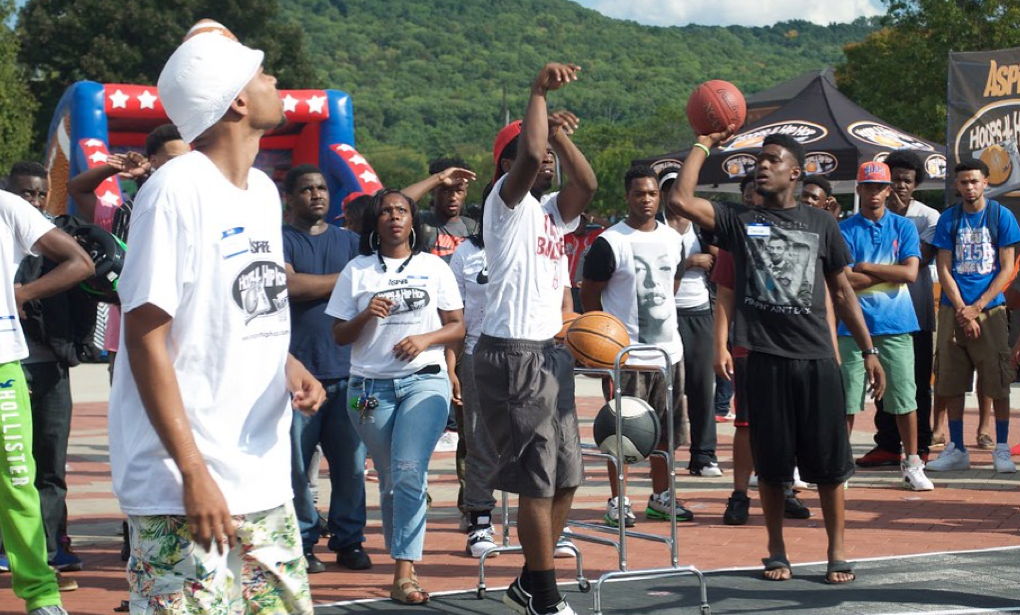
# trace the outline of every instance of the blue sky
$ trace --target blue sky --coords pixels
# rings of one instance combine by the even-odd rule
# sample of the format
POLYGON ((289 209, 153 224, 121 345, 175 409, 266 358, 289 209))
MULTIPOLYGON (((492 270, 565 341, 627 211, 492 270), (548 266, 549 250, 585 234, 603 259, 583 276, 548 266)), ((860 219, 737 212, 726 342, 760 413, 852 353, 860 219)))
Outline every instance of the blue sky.
POLYGON ((667 26, 682 26, 688 24, 762 26, 790 19, 803 19, 823 25, 833 22, 848 22, 858 17, 885 14, 885 9, 880 0, 575 0, 580 4, 614 18, 627 19, 648 25, 667 26))

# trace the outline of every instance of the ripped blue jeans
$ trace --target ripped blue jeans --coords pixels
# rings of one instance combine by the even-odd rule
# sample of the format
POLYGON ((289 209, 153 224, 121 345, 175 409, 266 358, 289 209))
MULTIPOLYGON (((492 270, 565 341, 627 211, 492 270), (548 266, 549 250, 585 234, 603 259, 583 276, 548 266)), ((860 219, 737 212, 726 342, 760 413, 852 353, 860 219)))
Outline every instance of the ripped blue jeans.
POLYGON ((416 375, 390 380, 351 377, 349 381, 347 411, 352 413, 351 420, 366 446, 378 475, 384 538, 392 559, 418 561, 422 559, 426 522, 427 469, 432 452, 446 426, 451 393, 448 376, 444 373, 426 375, 416 375), (360 399, 366 391, 378 400, 373 422, 360 422, 357 410, 351 409, 351 401, 360 399))

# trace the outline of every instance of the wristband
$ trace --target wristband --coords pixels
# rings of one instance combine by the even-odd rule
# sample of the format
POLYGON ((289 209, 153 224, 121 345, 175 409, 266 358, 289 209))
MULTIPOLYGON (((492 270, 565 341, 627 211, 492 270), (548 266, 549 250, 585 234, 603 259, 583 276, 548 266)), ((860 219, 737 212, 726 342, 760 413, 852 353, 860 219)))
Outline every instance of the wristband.
POLYGON ((710 156, 711 152, 709 148, 703 144, 699 142, 695 142, 692 147, 702 149, 706 155, 706 156, 710 156))

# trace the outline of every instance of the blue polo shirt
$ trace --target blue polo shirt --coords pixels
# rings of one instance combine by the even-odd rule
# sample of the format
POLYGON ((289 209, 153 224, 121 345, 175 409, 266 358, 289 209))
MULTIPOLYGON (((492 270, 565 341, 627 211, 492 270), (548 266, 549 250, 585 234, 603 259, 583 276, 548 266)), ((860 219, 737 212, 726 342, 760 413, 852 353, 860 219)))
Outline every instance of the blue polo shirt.
MULTIPOLYGON (((957 207, 963 208, 962 203, 946 209, 940 216, 932 244, 939 250, 949 250, 952 254, 952 276, 966 305, 972 305, 984 293, 1000 270, 998 248, 1011 246, 1020 242, 1020 228, 1014 215, 1009 209, 990 199, 986 199, 986 205, 980 212, 969 213, 964 210, 957 213, 957 207), (997 223, 997 246, 993 239, 988 225, 997 223), (959 220, 955 238, 953 234, 954 219, 959 215, 959 220)), ((1000 291, 993 300, 986 306, 985 310, 1004 304, 1006 299, 1000 291)), ((941 304, 952 307, 944 292, 941 298, 941 304)))
MULTIPOLYGON (((913 222, 887 210, 880 220, 873 222, 859 213, 842 222, 840 228, 852 258, 851 268, 855 263, 871 263, 883 265, 897 265, 912 257, 921 258, 919 235, 913 222)), ((881 283, 859 291, 857 295, 865 320, 871 335, 893 335, 911 333, 920 330, 907 283, 881 283)), ((840 321, 838 332, 840 336, 850 336, 849 329, 840 321)))
MULTIPOLYGON (((321 380, 349 378, 351 345, 337 345, 332 336, 333 318, 325 313, 328 297, 309 301, 290 300, 291 320, 291 334, 290 353, 305 365, 311 374, 321 380)), ((348 230, 329 225, 326 231, 318 235, 303 232, 286 224, 282 230, 285 262, 289 263, 297 273, 320 275, 340 273, 350 260, 358 256, 359 235, 348 230)))

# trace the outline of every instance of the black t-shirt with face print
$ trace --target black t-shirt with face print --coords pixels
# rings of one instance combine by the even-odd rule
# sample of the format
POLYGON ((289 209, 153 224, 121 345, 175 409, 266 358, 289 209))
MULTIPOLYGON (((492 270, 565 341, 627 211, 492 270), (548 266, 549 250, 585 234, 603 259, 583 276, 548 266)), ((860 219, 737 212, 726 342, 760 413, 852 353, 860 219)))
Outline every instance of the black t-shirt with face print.
POLYGON ((735 267, 735 344, 755 351, 784 357, 807 359, 834 357, 830 333, 826 319, 825 275, 842 269, 852 261, 835 219, 826 211, 799 204, 791 209, 752 208, 732 203, 714 203, 716 224, 714 236, 718 246, 733 255, 735 267))

